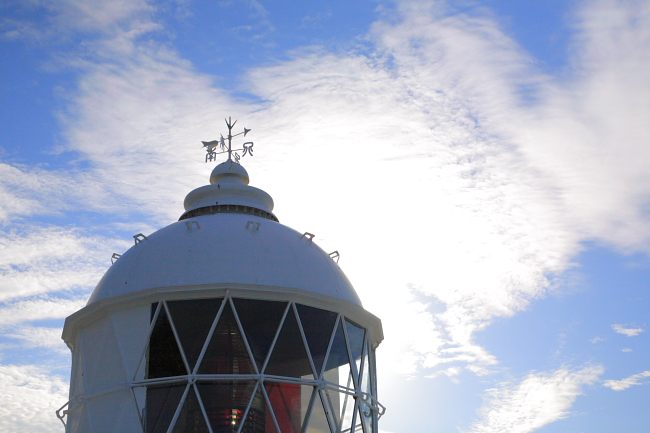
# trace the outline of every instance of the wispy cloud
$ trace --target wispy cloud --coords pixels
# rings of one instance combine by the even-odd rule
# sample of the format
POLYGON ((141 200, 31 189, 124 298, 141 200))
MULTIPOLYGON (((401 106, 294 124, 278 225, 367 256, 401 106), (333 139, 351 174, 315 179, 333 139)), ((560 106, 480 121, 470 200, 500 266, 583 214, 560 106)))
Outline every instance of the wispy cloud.
POLYGON ((644 329, 640 328, 628 328, 623 325, 619 324, 615 324, 611 326, 617 333, 625 335, 629 337, 637 336, 638 335, 643 332, 644 332, 644 329))
POLYGON ((481 418, 466 432, 471 433, 494 433, 498 432, 521 433, 531 432, 551 423, 569 416, 569 410, 577 397, 583 394, 583 387, 595 383, 604 371, 603 366, 590 366, 579 369, 562 368, 552 372, 542 373, 533 373, 517 384, 505 384, 499 387, 488 391, 487 400, 480 412, 481 418))
POLYGON ((33 227, 24 232, 13 231, 5 232, 0 238, 0 274, 2 278, 0 285, 0 300, 4 300, 76 288, 90 288, 94 286, 106 268, 110 255, 110 248, 122 244, 118 241, 92 236, 84 236, 76 230, 53 227, 33 227))
POLYGON ((621 391, 631 387, 635 385, 641 385, 649 382, 641 380, 650 377, 650 371, 646 371, 644 372, 630 376, 621 380, 604 380, 604 386, 608 387, 616 391, 621 391))
POLYGON ((22 340, 24 348, 45 348, 63 354, 69 354, 70 352, 66 345, 61 339, 62 328, 61 328, 26 326, 12 328, 9 332, 4 333, 4 336, 15 339, 22 340))
POLYGON ((66 317, 84 306, 86 302, 86 294, 69 297, 70 296, 63 297, 48 295, 42 295, 31 297, 15 299, 9 302, 0 303, 0 327, 5 327, 36 321, 52 319, 61 319, 66 317))
POLYGON ((40 367, 27 365, 22 366, 10 365, 0 365, 0 431, 18 431, 27 433, 60 432, 62 427, 60 421, 56 419, 55 412, 63 402, 67 401, 68 387, 67 381, 60 377, 52 376, 50 372, 40 367))
POLYGON ((69 42, 74 35, 80 33, 92 37, 106 37, 112 35, 118 35, 134 37, 159 27, 151 19, 151 14, 156 9, 145 0, 113 0, 109 1, 93 0, 45 0, 20 2, 12 6, 19 8, 23 8, 32 19, 5 19, 0 25, 0 37, 6 39, 21 39, 29 41, 36 41, 40 44, 53 44, 58 45, 64 42, 69 42))

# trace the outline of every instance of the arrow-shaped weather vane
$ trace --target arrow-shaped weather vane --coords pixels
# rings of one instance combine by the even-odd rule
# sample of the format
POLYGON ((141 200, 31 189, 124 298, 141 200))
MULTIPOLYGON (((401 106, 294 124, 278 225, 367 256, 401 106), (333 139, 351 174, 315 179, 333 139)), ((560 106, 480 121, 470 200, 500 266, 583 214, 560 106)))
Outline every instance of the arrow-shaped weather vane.
POLYGON ((234 162, 239 163, 240 156, 237 152, 243 151, 242 157, 248 154, 253 155, 253 142, 247 142, 243 143, 243 147, 239 149, 232 149, 232 140, 233 138, 242 134, 245 137, 247 133, 252 130, 244 127, 244 131, 234 135, 232 135, 232 130, 237 121, 233 122, 230 117, 228 119, 224 119, 228 128, 228 135, 225 139, 222 134, 219 140, 215 140, 208 142, 202 141, 203 145, 206 150, 206 162, 216 160, 216 156, 224 153, 228 153, 228 161, 233 161, 233 155, 234 157, 234 162), (218 146, 222 150, 218 152, 215 150, 218 146))

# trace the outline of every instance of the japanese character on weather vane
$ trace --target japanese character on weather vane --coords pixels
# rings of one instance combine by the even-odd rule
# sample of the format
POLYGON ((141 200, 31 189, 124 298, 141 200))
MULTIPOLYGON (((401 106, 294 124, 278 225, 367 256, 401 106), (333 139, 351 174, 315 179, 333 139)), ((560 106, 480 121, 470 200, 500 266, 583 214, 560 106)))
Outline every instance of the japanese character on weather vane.
POLYGON ((239 149, 232 149, 232 138, 242 134, 245 138, 245 135, 252 130, 244 127, 244 131, 234 135, 232 135, 232 130, 238 120, 232 121, 230 117, 228 119, 224 119, 228 128, 228 136, 224 137, 222 134, 219 140, 215 140, 208 142, 202 141, 204 147, 207 153, 206 156, 206 163, 210 161, 215 161, 218 154, 228 153, 228 161, 233 161, 239 164, 240 156, 237 152, 243 152, 241 156, 245 156, 248 154, 253 155, 253 142, 247 142, 243 143, 243 147, 239 149), (221 151, 214 151, 218 146, 221 151))

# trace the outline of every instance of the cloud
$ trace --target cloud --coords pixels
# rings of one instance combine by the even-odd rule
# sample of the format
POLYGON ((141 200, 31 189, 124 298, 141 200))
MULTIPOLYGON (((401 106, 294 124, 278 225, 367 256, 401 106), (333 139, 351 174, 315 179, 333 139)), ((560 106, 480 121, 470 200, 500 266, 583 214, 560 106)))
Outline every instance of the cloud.
POLYGON ((77 295, 69 298, 50 295, 40 295, 35 297, 15 299, 9 302, 0 303, 0 328, 10 326, 36 321, 51 319, 59 319, 64 318, 83 307, 86 302, 86 296, 77 295))
POLYGON ((71 352, 69 350, 61 338, 62 328, 24 326, 12 328, 9 332, 5 332, 3 336, 7 337, 22 340, 24 348, 45 348, 59 353, 60 354, 67 355, 71 352))
MULTIPOLYGON (((580 9, 571 70, 563 80, 542 74, 528 55, 489 16, 451 13, 441 2, 399 2, 399 15, 377 21, 368 39, 375 52, 325 52, 317 48, 295 52, 290 60, 251 70, 247 77, 254 101, 233 97, 232 90, 216 86, 217 77, 199 71, 169 44, 146 36, 164 25, 152 19, 154 7, 143 1, 87 1, 43 2, 50 11, 46 28, 19 22, 4 37, 47 38, 61 30, 64 40, 73 32, 85 35, 81 49, 59 53, 56 64, 79 72, 78 88, 65 95, 69 105, 59 115, 65 141, 57 151, 75 156, 84 168, 58 171, 0 164, 0 219, 6 229, 0 242, 0 325, 31 347, 51 347, 56 328, 28 327, 30 321, 63 317, 82 305, 82 297, 109 265, 110 252, 122 252, 129 246, 74 218, 77 228, 36 225, 36 215, 68 216, 81 210, 118 219, 116 226, 163 226, 179 218, 184 194, 206 182, 212 166, 203 163, 200 141, 214 139, 225 129, 220 118, 230 115, 251 129, 257 156, 242 160, 255 184, 273 195, 281 222, 317 234, 316 241, 328 251, 340 250, 341 263, 368 309, 383 319, 386 340, 379 349, 380 370, 460 379, 463 369, 485 376, 500 361, 474 339, 494 318, 514 316, 548 294, 549 279, 561 277, 586 241, 602 242, 626 251, 646 251, 650 232, 647 210, 650 185, 648 50, 648 5, 606 1, 593 2, 580 9)), ((576 397, 602 374, 602 366, 530 374, 518 384, 505 384, 489 392, 480 419, 471 428, 472 432, 506 431, 527 432, 567 416, 576 397)), ((0 404, 0 430, 45 431, 57 429, 51 404, 66 401, 64 381, 32 366, 0 366, 0 391, 10 404, 0 404)))
POLYGON ((641 328, 627 328, 620 324, 615 324, 611 326, 617 333, 625 335, 629 337, 631 337, 636 336, 641 333, 645 330, 641 328))
POLYGON ((650 175, 645 167, 650 159, 650 151, 646 144, 650 138, 650 108, 646 102, 650 96, 650 79, 646 72, 650 64, 650 53, 644 48, 650 41, 650 4, 646 2, 623 2, 611 0, 584 3, 577 11, 576 36, 573 42, 572 73, 570 79, 550 81, 541 87, 539 95, 541 104, 523 112, 523 118, 502 124, 511 131, 508 135, 520 143, 521 152, 559 188, 558 193, 566 207, 566 216, 586 239, 596 238, 624 251, 647 251, 650 229, 647 208, 650 197, 650 175))
POLYGON ((94 0, 61 0, 56 1, 45 1, 44 4, 46 8, 52 11, 57 23, 61 27, 73 28, 86 31, 107 31, 127 22, 133 27, 133 21, 139 18, 146 17, 155 10, 146 0, 114 0, 110 1, 94 0))
MULTIPOLYGON (((645 92, 648 88, 645 16, 634 7, 603 0, 579 13, 579 38, 575 41, 574 80, 559 81, 537 71, 533 60, 487 16, 451 13, 434 2, 400 2, 400 18, 376 22, 369 38, 377 50, 370 55, 303 50, 287 61, 249 71, 249 91, 259 98, 254 102, 238 99, 214 85, 214 77, 199 72, 168 45, 138 36, 150 6, 135 2, 128 19, 119 14, 119 2, 109 6, 96 5, 99 27, 110 28, 101 38, 87 40, 85 47, 95 54, 64 57, 83 74, 62 117, 66 142, 61 149, 78 155, 90 167, 71 176, 70 191, 88 181, 88 193, 55 194, 65 211, 80 202, 84 209, 146 215, 150 225, 166 225, 182 214, 181 199, 190 190, 205 183, 211 167, 203 164, 199 141, 216 138, 223 129, 219 119, 229 114, 253 128, 256 157, 243 160, 254 182, 272 194, 282 223, 316 233, 319 244, 342 252, 342 264, 369 309, 383 318, 392 367, 407 374, 457 362, 482 375, 499 361, 474 341, 474 335, 498 317, 510 317, 546 295, 550 279, 566 271, 585 240, 601 240, 627 250, 644 249, 650 226, 643 211, 650 188, 648 180, 647 121, 645 92), (624 27, 625 17, 638 16, 637 24, 624 27), (640 90, 634 93, 625 89, 631 79, 640 90), (522 88, 532 89, 532 101, 522 95, 522 88), (631 98, 634 114, 619 95, 631 98), (613 66, 611 59, 619 59, 626 68, 613 66)), ((80 274, 64 264, 59 272, 15 273, 14 264, 6 267, 12 287, 29 288, 6 293, 28 295, 95 283, 101 267, 86 266, 80 274)), ((17 190, 18 180, 8 190, 17 200, 8 217, 39 212, 36 188, 17 190)), ((53 230, 66 243, 93 251, 86 241, 64 230, 53 230)), ((59 14, 68 18, 87 13, 79 2, 67 2, 59 14)), ((57 253, 44 260, 52 271, 63 260, 57 253)))
POLYGON ((151 20, 151 16, 156 9, 145 0, 113 0, 109 1, 93 0, 30 0, 12 5, 19 13, 12 14, 0 24, 0 37, 11 40, 19 39, 36 42, 40 44, 47 45, 69 42, 78 34, 83 34, 87 37, 106 37, 110 35, 119 35, 131 37, 135 37, 160 28, 151 20))
POLYGON ((18 431, 27 433, 60 432, 63 427, 55 415, 55 411, 68 399, 68 387, 67 380, 57 376, 52 376, 50 372, 38 366, 28 365, 19 366, 13 365, 0 365, 0 431, 18 431))
POLYGON ((0 274, 2 278, 0 285, 0 301, 39 294, 77 288, 89 288, 95 285, 107 267, 111 248, 122 246, 122 242, 94 236, 84 236, 78 230, 55 227, 43 227, 33 226, 21 232, 14 230, 3 233, 0 237, 0 274))
POLYGON ((604 371, 603 366, 590 366, 579 369, 562 368, 551 372, 530 374, 518 384, 505 384, 497 388, 488 390, 486 402, 480 412, 481 416, 479 420, 473 424, 468 433, 485 433, 496 432, 523 433, 531 432, 551 423, 569 416, 569 410, 578 396, 583 394, 583 387, 595 383, 604 371))
POLYGON ((603 384, 608 387, 616 391, 621 391, 631 387, 635 385, 640 385, 646 383, 641 381, 642 379, 650 377, 650 371, 647 371, 631 376, 621 380, 605 380, 603 384))

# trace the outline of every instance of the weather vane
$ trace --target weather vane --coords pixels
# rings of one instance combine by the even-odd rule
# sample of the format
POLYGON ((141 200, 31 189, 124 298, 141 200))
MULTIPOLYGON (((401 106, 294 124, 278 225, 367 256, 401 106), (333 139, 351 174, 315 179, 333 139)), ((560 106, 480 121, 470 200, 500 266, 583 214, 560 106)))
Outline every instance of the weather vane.
POLYGON ((224 119, 228 128, 228 135, 225 139, 222 134, 219 140, 215 140, 208 142, 202 141, 203 145, 206 150, 206 162, 216 160, 216 156, 224 153, 228 153, 228 161, 233 161, 233 155, 234 157, 234 162, 239 163, 240 156, 237 152, 243 151, 242 157, 248 154, 253 155, 253 142, 247 142, 243 143, 243 147, 239 149, 232 149, 232 138, 242 134, 245 137, 247 133, 252 130, 244 127, 244 131, 234 135, 232 135, 232 130, 237 121, 233 122, 230 117, 228 119, 224 119), (218 152, 215 150, 218 146, 222 150, 218 152))

